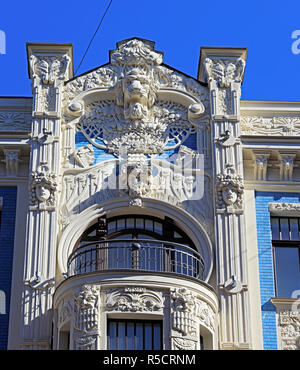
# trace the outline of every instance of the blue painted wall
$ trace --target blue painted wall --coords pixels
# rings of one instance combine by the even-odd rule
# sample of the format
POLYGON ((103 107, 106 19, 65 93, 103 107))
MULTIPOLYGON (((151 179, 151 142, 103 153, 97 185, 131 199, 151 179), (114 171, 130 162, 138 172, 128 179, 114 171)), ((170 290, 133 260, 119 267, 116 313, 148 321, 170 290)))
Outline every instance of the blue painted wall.
POLYGON ((5 314, 0 314, 0 350, 7 350, 8 331, 11 288, 12 271, 13 257, 14 243, 15 223, 16 207, 17 187, 4 186, 6 187, 0 187, 0 197, 3 197, 3 205, 1 215, 0 242, 0 290, 5 293, 6 307, 5 314))
POLYGON ((294 193, 262 192, 256 192, 256 214, 258 247, 260 284, 262 319, 264 349, 269 350, 273 350, 277 349, 277 336, 275 307, 271 304, 270 299, 275 296, 275 290, 274 273, 272 249, 270 213, 268 207, 270 202, 281 202, 300 203, 300 194, 294 193))

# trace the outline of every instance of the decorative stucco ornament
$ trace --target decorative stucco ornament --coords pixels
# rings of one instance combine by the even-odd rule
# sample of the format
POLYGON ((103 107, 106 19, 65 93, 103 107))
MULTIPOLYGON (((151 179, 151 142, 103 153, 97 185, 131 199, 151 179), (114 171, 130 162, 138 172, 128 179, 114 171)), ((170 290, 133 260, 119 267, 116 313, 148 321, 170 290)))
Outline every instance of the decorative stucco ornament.
POLYGON ((196 335, 196 324, 194 312, 195 310, 195 296, 189 291, 185 288, 179 288, 172 291, 171 290, 172 311, 172 315, 173 329, 181 333, 185 336, 188 335, 192 336, 196 335))
POLYGON ((242 200, 244 189, 243 179, 240 175, 236 174, 236 171, 233 165, 227 164, 223 172, 223 173, 217 175, 217 209, 227 209, 227 211, 236 210, 242 210, 242 200))
POLYGON ((75 349, 97 349, 97 340, 99 336, 99 289, 97 286, 89 285, 82 286, 80 291, 75 297, 75 302, 74 311, 75 316, 74 329, 74 339, 75 349))
POLYGON ((90 142, 98 148, 105 149, 116 155, 124 151, 131 153, 155 154, 177 147, 196 131, 199 119, 206 109, 202 101, 203 92, 199 84, 198 88, 200 95, 196 99, 186 93, 190 88, 195 93, 197 83, 188 78, 184 82, 181 76, 181 90, 185 92, 183 104, 178 103, 179 98, 174 98, 176 86, 174 80, 176 73, 173 73, 173 81, 169 77, 170 72, 162 65, 162 54, 154 50, 154 43, 138 39, 131 39, 118 44, 118 49, 110 52, 110 64, 106 67, 101 68, 83 79, 81 77, 66 86, 66 97, 75 97, 70 100, 66 113, 66 117, 77 117, 75 121, 77 130, 83 133, 90 142), (75 95, 78 90, 88 90, 95 88, 103 89, 91 99, 84 101, 75 95))
POLYGON ((127 287, 129 288, 115 289, 111 289, 106 292, 106 310, 110 311, 133 312, 161 312, 163 308, 163 302, 162 293, 157 291, 153 291, 145 288, 139 287, 127 287))
POLYGON ((44 55, 36 56, 38 55, 31 55, 29 59, 32 77, 37 78, 41 81, 41 83, 45 85, 49 85, 54 84, 55 79, 63 79, 64 77, 70 62, 70 57, 67 55, 48 56, 44 55))
POLYGON ((241 83, 244 72, 245 66, 245 61, 241 58, 235 59, 237 58, 231 59, 233 60, 227 59, 225 60, 221 59, 209 58, 205 58, 205 67, 208 78, 208 81, 216 80, 220 88, 229 88, 233 82, 241 83))
POLYGON ((30 205, 35 206, 41 204, 52 207, 55 206, 56 198, 56 190, 57 188, 56 175, 49 172, 43 172, 35 171, 31 173, 31 181, 29 187, 30 192, 29 196, 30 200, 30 205))

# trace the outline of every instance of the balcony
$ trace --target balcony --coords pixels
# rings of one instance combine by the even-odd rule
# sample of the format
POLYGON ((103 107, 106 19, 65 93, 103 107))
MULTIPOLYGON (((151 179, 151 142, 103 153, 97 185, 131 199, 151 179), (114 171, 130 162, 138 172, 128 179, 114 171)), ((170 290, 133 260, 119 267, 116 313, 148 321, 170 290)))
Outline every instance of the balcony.
POLYGON ((142 271, 164 273, 177 274, 195 278, 201 281, 203 280, 204 264, 202 257, 193 249, 185 245, 171 242, 154 240, 108 240, 83 244, 71 254, 68 260, 68 268, 67 273, 68 277, 83 274, 97 272, 103 272, 123 270, 130 271, 142 271))

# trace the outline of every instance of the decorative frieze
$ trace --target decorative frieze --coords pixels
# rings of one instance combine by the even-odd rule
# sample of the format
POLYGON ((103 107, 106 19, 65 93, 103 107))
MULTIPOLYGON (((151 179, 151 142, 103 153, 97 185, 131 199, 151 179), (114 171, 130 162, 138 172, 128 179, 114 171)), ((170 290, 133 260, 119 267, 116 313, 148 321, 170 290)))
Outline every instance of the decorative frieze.
POLYGON ((248 115, 242 112, 241 119, 241 125, 242 135, 269 136, 298 136, 300 133, 300 117, 296 116, 281 116, 271 117, 255 115, 248 115))
POLYGON ((162 292, 147 289, 143 287, 128 287, 126 288, 120 288, 107 290, 106 292, 105 309, 108 311, 133 312, 143 312, 162 313, 164 305, 164 301, 163 297, 162 292))
POLYGON ((30 131, 31 129, 31 114, 27 114, 22 112, 0 112, 0 131, 30 131))
POLYGON ((300 217, 300 203, 272 202, 273 203, 269 203, 269 210, 271 214, 275 216, 290 217, 300 217))

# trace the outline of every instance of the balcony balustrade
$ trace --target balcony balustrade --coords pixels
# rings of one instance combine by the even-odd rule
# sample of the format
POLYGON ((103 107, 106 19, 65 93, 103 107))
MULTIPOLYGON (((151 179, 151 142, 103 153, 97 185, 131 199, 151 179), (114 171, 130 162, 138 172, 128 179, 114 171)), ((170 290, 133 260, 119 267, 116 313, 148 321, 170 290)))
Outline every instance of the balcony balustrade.
POLYGON ((188 246, 172 242, 155 240, 139 240, 110 240, 87 243, 76 249, 70 256, 68 260, 68 269, 67 273, 68 277, 76 275, 97 272, 104 272, 121 270, 142 271, 147 271, 151 272, 179 274, 203 280, 204 266, 204 261, 198 252, 188 246))

